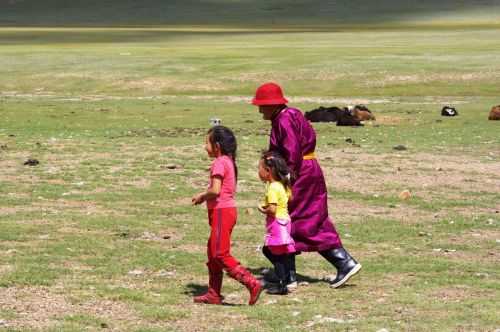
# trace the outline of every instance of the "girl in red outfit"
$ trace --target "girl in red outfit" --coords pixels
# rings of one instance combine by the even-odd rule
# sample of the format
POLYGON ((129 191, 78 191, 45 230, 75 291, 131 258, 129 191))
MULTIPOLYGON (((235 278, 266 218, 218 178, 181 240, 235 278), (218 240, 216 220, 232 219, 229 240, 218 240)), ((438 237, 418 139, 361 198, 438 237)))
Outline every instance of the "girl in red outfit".
POLYGON ((195 303, 222 304, 221 288, 224 270, 233 278, 246 286, 250 293, 249 305, 255 304, 261 292, 261 283, 230 254, 231 234, 237 219, 237 212, 234 198, 236 186, 237 170, 235 159, 237 146, 236 139, 233 133, 229 128, 222 126, 214 126, 207 132, 205 148, 209 156, 214 159, 211 165, 209 186, 207 190, 196 195, 192 199, 192 203, 196 205, 207 202, 209 224, 211 228, 210 236, 207 245, 209 280, 209 290, 204 294, 193 298, 195 303))

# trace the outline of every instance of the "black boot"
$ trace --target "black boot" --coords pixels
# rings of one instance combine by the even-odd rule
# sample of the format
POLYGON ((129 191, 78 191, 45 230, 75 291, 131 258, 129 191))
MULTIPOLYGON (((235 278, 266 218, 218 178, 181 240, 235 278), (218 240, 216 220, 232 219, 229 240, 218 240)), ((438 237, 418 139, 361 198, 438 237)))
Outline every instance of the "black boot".
POLYGON ((279 283, 273 284, 266 289, 266 293, 273 295, 284 295, 288 294, 288 291, 287 286, 284 280, 280 280, 279 283))
POLYGON ((335 280, 331 284, 331 288, 337 288, 341 286, 347 282, 350 278, 360 271, 362 266, 354 260, 344 248, 340 248, 336 249, 332 249, 318 252, 333 265, 337 268, 337 274, 335 280))
POLYGON ((287 255, 274 255, 275 259, 274 266, 275 272, 278 279, 278 283, 276 283, 267 288, 266 293, 274 295, 284 295, 288 294, 287 283, 287 277, 288 273, 287 269, 288 263, 287 264, 288 259, 287 255))

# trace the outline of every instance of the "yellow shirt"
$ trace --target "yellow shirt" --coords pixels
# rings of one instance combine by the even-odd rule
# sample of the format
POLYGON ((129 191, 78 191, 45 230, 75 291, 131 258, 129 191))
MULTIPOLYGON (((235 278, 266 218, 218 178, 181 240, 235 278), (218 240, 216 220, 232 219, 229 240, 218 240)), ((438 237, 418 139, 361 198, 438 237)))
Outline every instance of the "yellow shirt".
POLYGON ((278 181, 274 181, 266 184, 266 191, 263 203, 264 207, 270 204, 276 204, 277 207, 276 212, 276 218, 290 220, 287 207, 289 196, 290 198, 290 191, 285 189, 282 183, 278 181))

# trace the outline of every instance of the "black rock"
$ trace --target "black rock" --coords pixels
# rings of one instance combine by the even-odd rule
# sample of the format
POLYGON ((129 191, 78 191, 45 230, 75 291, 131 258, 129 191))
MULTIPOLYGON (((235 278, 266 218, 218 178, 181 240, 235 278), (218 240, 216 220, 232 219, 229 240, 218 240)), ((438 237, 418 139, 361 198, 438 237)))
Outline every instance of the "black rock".
POLYGON ((402 151, 407 150, 406 146, 402 145, 397 145, 392 148, 395 150, 402 151))
POLYGON ((23 165, 34 166, 35 166, 39 164, 40 162, 36 159, 30 159, 32 158, 29 159, 23 163, 25 164, 23 165))

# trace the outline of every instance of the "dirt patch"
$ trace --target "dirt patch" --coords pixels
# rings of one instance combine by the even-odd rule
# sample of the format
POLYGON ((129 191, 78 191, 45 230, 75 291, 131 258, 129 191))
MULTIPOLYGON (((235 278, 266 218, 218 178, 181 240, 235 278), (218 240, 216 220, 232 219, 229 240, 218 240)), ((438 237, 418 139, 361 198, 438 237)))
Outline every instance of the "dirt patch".
POLYGON ((189 83, 173 79, 161 78, 144 78, 146 79, 134 80, 128 80, 120 79, 113 81, 113 86, 123 87, 127 89, 140 89, 147 92, 160 92, 164 90, 169 90, 182 92, 185 91, 197 91, 201 92, 222 91, 227 89, 226 85, 219 81, 212 80, 212 81, 205 80, 195 81, 189 83))
POLYGON ((493 294, 487 291, 469 287, 470 286, 456 286, 454 287, 449 287, 443 288, 430 292, 427 296, 433 299, 445 302, 446 303, 459 303, 466 300, 470 300, 476 298, 486 299, 491 298, 493 301, 493 294))
POLYGON ((175 331, 188 332, 221 331, 234 331, 236 326, 237 328, 243 330, 247 330, 250 326, 250 322, 247 316, 231 311, 221 309, 217 315, 211 314, 212 310, 209 306, 190 303, 192 301, 189 297, 189 303, 184 304, 190 311, 189 317, 177 320, 173 323, 175 331))
POLYGON ((387 207, 371 205, 349 200, 337 199, 331 196, 328 202, 330 215, 333 220, 340 222, 346 219, 363 219, 371 217, 385 218, 388 219, 399 220, 405 223, 417 223, 423 220, 430 220, 434 219, 434 214, 403 205, 393 205, 393 207, 387 207))
POLYGON ((29 287, 23 288, 12 287, 8 288, 0 288, 0 309, 15 313, 15 317, 6 321, 5 326, 16 329, 46 329, 55 327, 66 317, 83 314, 92 316, 107 322, 109 331, 122 331, 128 328, 140 326, 145 323, 149 325, 157 325, 154 323, 145 321, 131 308, 127 305, 119 302, 99 299, 94 299, 86 302, 74 304, 69 301, 65 295, 55 292, 43 287, 29 287))
POLYGON ((402 190, 408 189, 412 190, 412 195, 426 200, 459 198, 465 200, 470 198, 470 193, 486 193, 497 196, 500 192, 500 179, 492 176, 500 167, 500 162, 492 162, 484 163, 471 156, 456 156, 434 155, 424 153, 412 154, 363 154, 345 149, 341 151, 333 150, 319 153, 320 160, 328 158, 329 162, 322 162, 327 184, 340 191, 357 192, 366 195, 377 195, 396 198, 402 190))
POLYGON ((416 84, 440 82, 473 82, 489 80, 494 80, 499 77, 500 73, 489 71, 487 72, 461 73, 430 73, 422 74, 400 75, 384 75, 381 79, 368 81, 364 83, 365 86, 372 87, 384 87, 392 85, 407 84, 416 84))
POLYGON ((59 199, 55 200, 47 200, 34 202, 32 206, 40 211, 43 211, 51 213, 58 213, 62 211, 68 211, 77 212, 81 214, 92 215, 121 215, 119 211, 115 210, 106 209, 91 201, 78 201, 66 199, 59 199))

